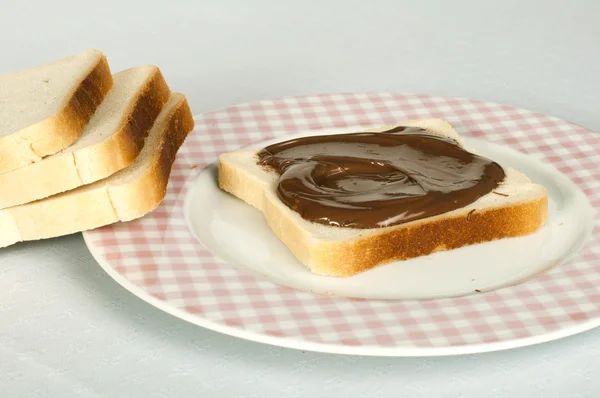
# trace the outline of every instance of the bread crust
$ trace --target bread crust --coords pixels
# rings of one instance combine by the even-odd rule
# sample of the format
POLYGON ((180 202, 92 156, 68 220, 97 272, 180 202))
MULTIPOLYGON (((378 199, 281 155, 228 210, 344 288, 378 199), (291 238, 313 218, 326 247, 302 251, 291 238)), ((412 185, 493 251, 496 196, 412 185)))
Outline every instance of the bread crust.
POLYGON ((73 87, 60 111, 52 116, 9 136, 0 137, 0 173, 6 173, 39 161, 45 157, 57 153, 72 144, 81 134, 84 128, 113 85, 112 75, 107 61, 104 55, 97 50, 97 61, 92 65, 79 84, 73 87))
POLYGON ((166 194, 170 173, 178 151, 188 134, 194 127, 194 120, 186 99, 182 96, 180 103, 170 111, 167 132, 162 141, 160 155, 156 157, 148 171, 134 182, 126 185, 110 186, 108 192, 118 217, 119 221, 129 221, 140 217, 158 206, 166 194))
POLYGON ((19 205, 37 200, 103 179, 131 164, 141 151, 145 137, 170 95, 170 91, 158 67, 154 67, 153 72, 137 95, 137 99, 131 105, 119 129, 110 138, 72 152, 68 150, 8 173, 0 174, 0 187, 11 187, 0 191, 0 209, 19 205))
MULTIPOLYGON (((219 158, 218 184, 221 189, 232 194, 261 211, 272 231, 285 244, 298 260, 316 274, 343 277, 347 277, 385 263, 427 255, 439 251, 450 250, 473 244, 533 233, 546 222, 548 211, 547 191, 542 187, 530 183, 533 193, 524 199, 492 205, 481 209, 464 208, 447 213, 390 227, 354 231, 360 231, 357 236, 347 239, 318 239, 304 225, 308 222, 281 203, 274 190, 263 181, 246 168, 228 161, 226 154, 219 158)), ((450 126, 428 120, 418 121, 410 121, 411 125, 433 126, 437 133, 448 133, 449 129, 456 134, 450 126)), ((262 169, 260 173, 274 173, 262 169)))
POLYGON ((130 116, 126 123, 122 124, 119 130, 108 139, 91 146, 76 150, 73 154, 82 183, 87 184, 106 177, 126 167, 134 161, 143 147, 146 135, 171 95, 170 90, 163 76, 158 67, 154 66, 153 74, 140 92, 137 100, 130 108, 129 112, 130 116))
POLYGON ((435 252, 455 249, 465 246, 510 237, 514 237, 533 233, 545 223, 547 215, 547 197, 545 193, 535 200, 523 202, 507 207, 492 208, 479 211, 469 211, 449 217, 438 217, 434 220, 424 219, 396 227, 383 228, 380 232, 347 241, 315 242, 297 225, 292 222, 282 222, 282 220, 291 221, 273 207, 266 206, 266 221, 274 232, 294 253, 303 257, 305 263, 315 274, 344 277, 350 276, 388 262, 408 259, 431 254, 435 252))

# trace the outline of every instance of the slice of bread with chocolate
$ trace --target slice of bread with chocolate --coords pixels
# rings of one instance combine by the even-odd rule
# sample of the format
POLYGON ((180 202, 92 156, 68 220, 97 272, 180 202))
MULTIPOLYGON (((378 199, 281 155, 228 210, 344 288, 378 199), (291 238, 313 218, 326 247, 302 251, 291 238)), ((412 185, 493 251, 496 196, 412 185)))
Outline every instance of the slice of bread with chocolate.
POLYGON ((279 143, 260 150, 243 150, 222 154, 219 158, 219 184, 221 188, 260 210, 272 230, 300 261, 316 274, 336 276, 349 276, 395 260, 402 260, 492 240, 529 234, 541 227, 547 219, 547 194, 544 187, 534 184, 523 174, 465 149, 461 138, 448 122, 436 119, 421 119, 361 132, 302 138, 279 143))

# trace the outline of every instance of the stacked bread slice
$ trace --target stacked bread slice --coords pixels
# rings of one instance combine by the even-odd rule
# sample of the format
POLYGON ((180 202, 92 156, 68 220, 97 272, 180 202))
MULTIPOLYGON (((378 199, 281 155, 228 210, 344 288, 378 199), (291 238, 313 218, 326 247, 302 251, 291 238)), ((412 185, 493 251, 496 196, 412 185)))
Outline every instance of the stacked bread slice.
POLYGON ((136 67, 112 75, 105 58, 98 50, 89 50, 81 54, 27 70, 0 76, 0 128, 0 248, 21 241, 56 237, 95 228, 120 221, 128 221, 142 216, 155 209, 164 197, 172 165, 178 150, 195 125, 185 96, 171 92, 159 69, 152 65, 136 67), (9 94, 17 100, 12 104, 9 94))

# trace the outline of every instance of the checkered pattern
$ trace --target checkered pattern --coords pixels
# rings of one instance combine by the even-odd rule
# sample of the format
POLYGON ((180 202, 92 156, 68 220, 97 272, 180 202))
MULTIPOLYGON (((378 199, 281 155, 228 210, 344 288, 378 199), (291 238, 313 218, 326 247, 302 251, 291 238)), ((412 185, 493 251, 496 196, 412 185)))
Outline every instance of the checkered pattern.
POLYGON ((319 296, 279 286, 224 262, 203 247, 190 234, 182 214, 182 204, 191 181, 222 152, 236 149, 253 142, 306 130, 350 126, 391 124, 412 118, 434 117, 449 120, 462 135, 480 137, 493 142, 505 144, 551 164, 570 177, 586 193, 594 208, 600 209, 600 136, 580 127, 555 118, 501 105, 464 99, 411 95, 377 94, 341 94, 288 98, 241 105, 198 116, 196 128, 181 149, 174 167, 167 196, 159 209, 140 220, 111 226, 86 233, 87 240, 116 271, 132 283, 172 308, 176 308, 200 319, 254 333, 305 342, 353 347, 359 346, 440 348, 512 341, 556 333, 571 328, 582 329, 600 319, 600 221, 596 220, 591 241, 568 262, 517 286, 465 297, 431 300, 389 301, 359 300, 319 296))

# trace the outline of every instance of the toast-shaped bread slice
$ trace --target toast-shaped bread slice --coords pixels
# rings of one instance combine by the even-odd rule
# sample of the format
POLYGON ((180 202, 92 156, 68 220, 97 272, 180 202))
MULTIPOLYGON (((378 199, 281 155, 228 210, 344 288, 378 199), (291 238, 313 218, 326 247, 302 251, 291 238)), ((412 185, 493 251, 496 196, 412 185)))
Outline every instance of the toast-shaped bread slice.
MULTIPOLYGON (((438 215, 388 227, 365 229, 342 228, 307 221, 280 200, 276 191, 279 177, 277 173, 258 164, 257 150, 242 150, 222 154, 219 158, 219 187, 262 211, 269 226, 278 238, 285 244, 298 260, 316 274, 334 276, 349 276, 395 260, 403 260, 464 246, 502 238, 530 234, 542 226, 547 219, 547 194, 544 187, 534 184, 523 174, 513 169, 504 167, 505 178, 499 187, 467 206, 438 215)), ((463 147, 463 141, 456 131, 445 121, 437 119, 410 120, 397 125, 368 130, 372 132, 382 132, 398 126, 414 126, 423 128, 432 134, 452 138, 463 147)))
POLYGON ((129 221, 143 216, 158 207, 165 195, 172 165, 178 150, 194 126, 194 121, 185 97, 181 94, 174 93, 162 110, 151 129, 141 152, 132 164, 107 178, 88 185, 41 200, 16 207, 0 210, 0 247, 4 247, 20 241, 36 240, 61 236, 92 229, 120 221, 129 221))
POLYGON ((94 49, 90 49, 80 54, 32 68, 0 76, 0 173, 5 173, 41 160, 45 157, 56 153, 72 144, 80 135, 97 108, 101 103, 113 84, 112 77, 107 61, 101 52, 94 49))
POLYGON ((147 134, 170 95, 170 91, 159 69, 155 66, 142 66, 123 71, 114 75, 114 85, 80 136, 72 145, 58 153, 40 161, 7 173, 0 174, 0 209, 35 201, 62 192, 103 179, 131 164, 140 152, 147 134))

